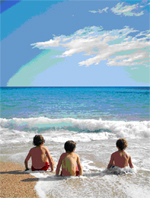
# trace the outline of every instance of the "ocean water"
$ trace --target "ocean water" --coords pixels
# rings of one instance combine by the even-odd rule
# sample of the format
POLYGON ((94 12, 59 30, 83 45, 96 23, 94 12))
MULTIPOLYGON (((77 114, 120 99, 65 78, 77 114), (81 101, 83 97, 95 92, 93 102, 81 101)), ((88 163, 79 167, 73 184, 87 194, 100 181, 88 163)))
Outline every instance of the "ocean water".
POLYGON ((87 87, 81 88, 77 87, 61 88, 45 88, 1 88, 1 98, 0 133, 1 161, 13 161, 23 164, 25 158, 30 148, 33 147, 32 141, 35 134, 42 134, 46 140, 45 144, 48 148, 54 160, 57 164, 59 157, 64 151, 64 143, 68 140, 74 140, 77 144, 75 152, 79 154, 83 170, 83 176, 79 177, 55 177, 54 173, 48 172, 29 172, 39 179, 35 187, 37 193, 41 198, 60 197, 75 197, 79 198, 86 197, 116 197, 120 198, 131 197, 149 197, 150 191, 150 143, 149 139, 150 135, 150 87, 87 87), (130 168, 122 169, 118 169, 112 172, 105 170, 109 161, 111 153, 116 151, 115 143, 117 139, 122 137, 126 138, 128 145, 126 152, 130 154, 135 168, 132 171, 130 168))

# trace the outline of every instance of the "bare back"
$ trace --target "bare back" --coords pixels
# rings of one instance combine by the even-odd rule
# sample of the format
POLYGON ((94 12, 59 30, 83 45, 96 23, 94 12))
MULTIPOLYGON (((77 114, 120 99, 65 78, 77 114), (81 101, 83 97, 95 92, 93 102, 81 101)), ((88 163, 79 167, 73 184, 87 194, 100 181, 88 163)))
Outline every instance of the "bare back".
POLYGON ((131 158, 124 150, 122 151, 117 151, 112 154, 111 157, 110 161, 108 165, 108 168, 114 165, 115 166, 119 166, 117 167, 123 168, 129 165, 132 169, 133 168, 133 164, 132 163, 131 158))
POLYGON ((60 165, 62 168, 62 175, 65 176, 76 176, 77 165, 79 169, 79 170, 83 170, 82 169, 80 162, 79 156, 75 153, 71 152, 72 153, 63 153, 60 157, 57 168, 56 173, 57 174, 59 173, 60 165))
POLYGON ((47 148, 43 146, 39 146, 41 147, 35 147, 30 150, 28 155, 26 159, 27 162, 31 156, 32 162, 32 166, 35 168, 42 168, 45 164, 46 161, 48 161, 47 158, 48 153, 47 152, 47 148))

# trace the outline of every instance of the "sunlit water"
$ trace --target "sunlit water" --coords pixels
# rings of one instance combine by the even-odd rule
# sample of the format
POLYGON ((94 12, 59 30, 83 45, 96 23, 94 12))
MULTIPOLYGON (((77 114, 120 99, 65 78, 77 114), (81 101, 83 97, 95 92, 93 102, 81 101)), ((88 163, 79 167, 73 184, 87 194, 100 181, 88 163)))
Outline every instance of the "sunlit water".
POLYGON ((41 198, 48 197, 99 197, 116 197, 120 198, 131 197, 149 197, 150 191, 150 144, 149 140, 150 134, 150 119, 149 101, 150 97, 149 88, 18 88, 5 89, 1 89, 1 109, 0 130, 1 136, 0 140, 1 152, 1 161, 13 161, 22 164, 29 150, 32 146, 32 140, 35 134, 42 134, 46 140, 45 144, 48 148, 55 162, 57 163, 60 155, 64 150, 64 143, 68 140, 73 140, 78 144, 75 152, 79 154, 83 170, 83 177, 56 177, 54 173, 48 172, 29 172, 39 179, 35 187, 37 193, 41 198), (121 137, 127 138, 128 145, 126 152, 130 154, 135 167, 132 171, 130 168, 113 171, 107 171, 106 168, 112 152, 117 151, 115 146, 116 140, 121 137))

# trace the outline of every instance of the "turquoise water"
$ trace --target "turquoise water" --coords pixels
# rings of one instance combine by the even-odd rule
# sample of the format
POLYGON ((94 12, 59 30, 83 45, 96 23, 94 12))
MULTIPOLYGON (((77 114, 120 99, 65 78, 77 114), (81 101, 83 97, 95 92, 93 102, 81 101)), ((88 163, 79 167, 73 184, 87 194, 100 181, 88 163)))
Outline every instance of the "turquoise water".
POLYGON ((149 105, 150 97, 150 88, 143 87, 117 88, 104 88, 98 87, 92 88, 93 87, 89 88, 1 88, 1 118, 16 118, 45 117, 58 119, 59 118, 93 119, 118 120, 137 120, 137 121, 150 119, 150 109, 149 105))
POLYGON ((1 88, 1 107, 0 130, 0 143, 1 151, 0 156, 2 161, 11 161, 24 164, 24 160, 30 148, 33 147, 32 141, 35 134, 40 134, 44 136, 45 140, 45 146, 47 146, 54 160, 57 164, 59 157, 64 151, 64 143, 68 140, 74 140, 77 144, 76 152, 79 154, 83 171, 83 177, 75 178, 56 178, 53 173, 48 172, 44 173, 30 173, 39 179, 35 187, 36 191, 40 198, 57 198, 64 197, 68 198, 73 197, 79 198, 96 197, 104 198, 108 197, 123 198, 133 198, 148 197, 150 193, 150 188, 149 184, 150 180, 150 145, 149 141, 150 135, 150 88, 142 87, 138 88, 108 88, 92 87, 90 88, 1 88), (133 172, 129 169, 126 175, 122 175, 108 174, 106 170, 107 165, 110 159, 111 153, 116 151, 116 140, 122 137, 126 138, 128 145, 126 152, 130 154, 135 168, 133 172))

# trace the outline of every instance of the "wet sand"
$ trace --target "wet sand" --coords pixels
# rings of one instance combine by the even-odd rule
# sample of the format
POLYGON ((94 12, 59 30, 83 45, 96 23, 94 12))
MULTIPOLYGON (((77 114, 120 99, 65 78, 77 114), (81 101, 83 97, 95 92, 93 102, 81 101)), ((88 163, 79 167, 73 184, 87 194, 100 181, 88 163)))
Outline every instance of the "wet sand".
POLYGON ((1 185, 0 192, 0 197, 3 198, 39 198, 39 197, 36 193, 35 188, 34 190, 37 181, 39 180, 26 172, 24 172, 24 168, 22 165, 9 162, 0 162, 0 187, 1 185))

